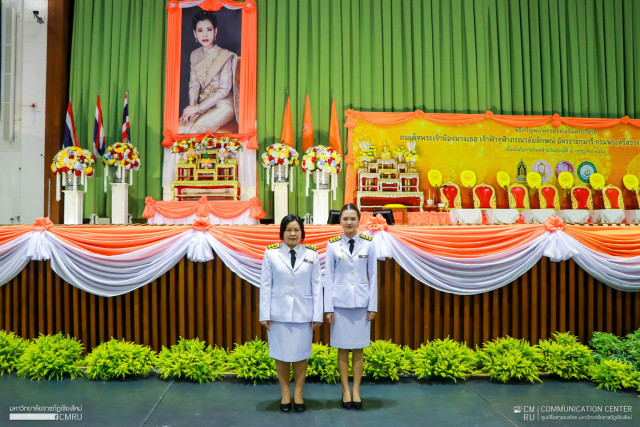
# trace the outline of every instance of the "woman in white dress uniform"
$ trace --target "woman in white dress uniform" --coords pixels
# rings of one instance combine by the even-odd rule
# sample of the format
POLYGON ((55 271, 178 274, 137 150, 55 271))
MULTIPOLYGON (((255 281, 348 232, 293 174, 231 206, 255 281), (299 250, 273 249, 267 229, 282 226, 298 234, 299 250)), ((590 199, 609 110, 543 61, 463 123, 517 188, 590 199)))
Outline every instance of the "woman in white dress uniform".
POLYGON ((340 222, 345 234, 330 239, 327 248, 325 262, 324 297, 325 317, 331 326, 330 337, 330 345, 338 349, 338 366, 342 387, 342 406, 347 409, 361 409, 360 384, 363 371, 363 348, 370 346, 370 326, 375 317, 377 310, 377 260, 371 237, 357 232, 360 219, 360 212, 355 204, 347 204, 340 210, 340 222), (350 391, 348 380, 349 351, 352 351, 353 377, 353 392, 350 391))
POLYGON ((321 269, 319 263, 317 249, 310 245, 301 245, 300 241, 305 235, 302 219, 296 215, 289 215, 282 219, 279 238, 285 242, 268 246, 264 256, 261 273, 260 290, 260 306, 259 321, 268 330, 269 354, 275 361, 278 378, 282 391, 280 410, 288 413, 291 408, 291 398, 289 382, 290 374, 290 365, 293 364, 295 389, 293 398, 295 411, 301 412, 305 410, 303 392, 308 359, 311 355, 312 347, 312 331, 321 325, 323 316, 321 269))

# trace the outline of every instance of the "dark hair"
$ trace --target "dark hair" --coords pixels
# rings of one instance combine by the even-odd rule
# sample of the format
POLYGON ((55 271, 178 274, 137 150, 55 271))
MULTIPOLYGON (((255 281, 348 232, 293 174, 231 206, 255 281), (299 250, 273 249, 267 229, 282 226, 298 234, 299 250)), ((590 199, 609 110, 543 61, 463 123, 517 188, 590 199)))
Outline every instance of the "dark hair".
POLYGON ((195 31, 198 23, 199 22, 207 20, 211 22, 215 30, 217 27, 217 21, 216 16, 213 12, 202 10, 195 14, 192 20, 192 26, 194 31, 195 31))
POLYGON ((340 211, 340 217, 342 217, 343 210, 344 211, 348 210, 352 210, 356 211, 358 219, 362 218, 361 217, 361 214, 358 208, 355 204, 351 203, 350 203, 343 206, 340 211))
POLYGON ((301 240, 304 240, 305 238, 304 221, 299 216, 294 214, 291 214, 284 217, 281 222, 280 227, 280 231, 279 236, 281 240, 284 240, 284 234, 287 227, 289 223, 296 221, 299 225, 301 229, 301 240))

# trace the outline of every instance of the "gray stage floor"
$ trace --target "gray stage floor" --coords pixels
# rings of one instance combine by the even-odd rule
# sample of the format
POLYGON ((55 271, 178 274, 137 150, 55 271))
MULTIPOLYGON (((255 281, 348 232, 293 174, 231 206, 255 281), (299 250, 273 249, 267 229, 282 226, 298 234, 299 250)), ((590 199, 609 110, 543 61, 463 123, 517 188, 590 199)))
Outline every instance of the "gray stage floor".
POLYGON ((559 381, 546 376, 542 384, 497 384, 481 377, 457 384, 419 381, 414 378, 402 378, 400 382, 365 382, 362 387, 364 409, 360 411, 342 409, 339 404, 340 386, 309 381, 305 387, 306 413, 279 413, 279 387, 277 383, 254 385, 231 380, 199 385, 187 382, 164 381, 155 376, 145 379, 109 382, 95 382, 82 379, 42 382, 31 382, 12 375, 0 376, 0 425, 18 425, 33 426, 66 424, 88 426, 369 426, 523 426, 534 425, 591 426, 640 426, 640 400, 636 392, 612 392, 596 389, 595 384, 585 381, 559 381), (60 411, 59 421, 10 421, 10 413, 21 415, 20 408, 32 413, 50 413, 57 408, 44 408, 53 405, 77 406, 76 411, 60 411), (22 408, 37 404, 41 408, 22 408))

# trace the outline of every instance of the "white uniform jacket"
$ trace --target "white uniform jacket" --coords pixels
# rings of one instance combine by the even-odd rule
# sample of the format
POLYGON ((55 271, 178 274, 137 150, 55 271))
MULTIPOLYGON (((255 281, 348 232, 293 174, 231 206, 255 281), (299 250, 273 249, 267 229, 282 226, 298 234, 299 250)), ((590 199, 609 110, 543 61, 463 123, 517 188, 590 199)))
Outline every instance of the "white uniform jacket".
POLYGON ((378 289, 377 280, 377 260, 373 244, 369 236, 363 235, 354 236, 355 243, 353 253, 349 252, 348 238, 344 235, 331 238, 327 247, 325 262, 324 295, 324 312, 334 312, 334 307, 343 308, 358 308, 367 307, 367 311, 377 312, 378 289))
POLYGON ((290 249, 286 244, 270 245, 265 252, 261 271, 260 290, 260 307, 259 320, 296 323, 323 322, 322 285, 321 270, 317 250, 311 246, 299 245, 294 248, 296 252, 296 259, 295 266, 291 268, 291 260, 290 249))

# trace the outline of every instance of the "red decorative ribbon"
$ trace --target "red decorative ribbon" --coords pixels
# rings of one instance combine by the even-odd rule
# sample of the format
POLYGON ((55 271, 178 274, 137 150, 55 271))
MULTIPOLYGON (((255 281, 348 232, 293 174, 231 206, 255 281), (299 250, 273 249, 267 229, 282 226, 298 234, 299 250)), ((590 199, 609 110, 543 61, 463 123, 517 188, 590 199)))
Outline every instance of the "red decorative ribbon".
POLYGON ((198 206, 196 211, 196 215, 199 217, 206 217, 208 222, 209 211, 208 200, 207 196, 202 196, 198 201, 198 206))
POLYGON ((156 202, 153 198, 148 196, 149 197, 145 197, 145 206, 143 214, 143 218, 152 218, 155 214, 156 213, 155 206, 156 202))
POLYGON ((550 232, 562 231, 564 229, 565 225, 564 221, 559 217, 553 216, 549 216, 544 225, 545 225, 546 230, 550 232))
POLYGON ((372 231, 380 231, 382 230, 387 231, 388 229, 388 225, 386 219, 380 214, 378 214, 370 219, 366 226, 366 229, 372 231))
POLYGON ((47 217, 41 217, 36 219, 34 223, 34 226, 37 231, 49 231, 52 226, 54 225, 52 221, 47 217))
POLYGON ((246 148, 252 150, 256 150, 260 147, 258 145, 256 135, 257 137, 257 131, 254 127, 247 132, 249 136, 248 143, 246 144, 246 148))
POLYGON ((206 217, 195 218, 193 223, 192 228, 193 229, 201 231, 207 231, 211 228, 211 224, 209 219, 208 216, 206 217))

